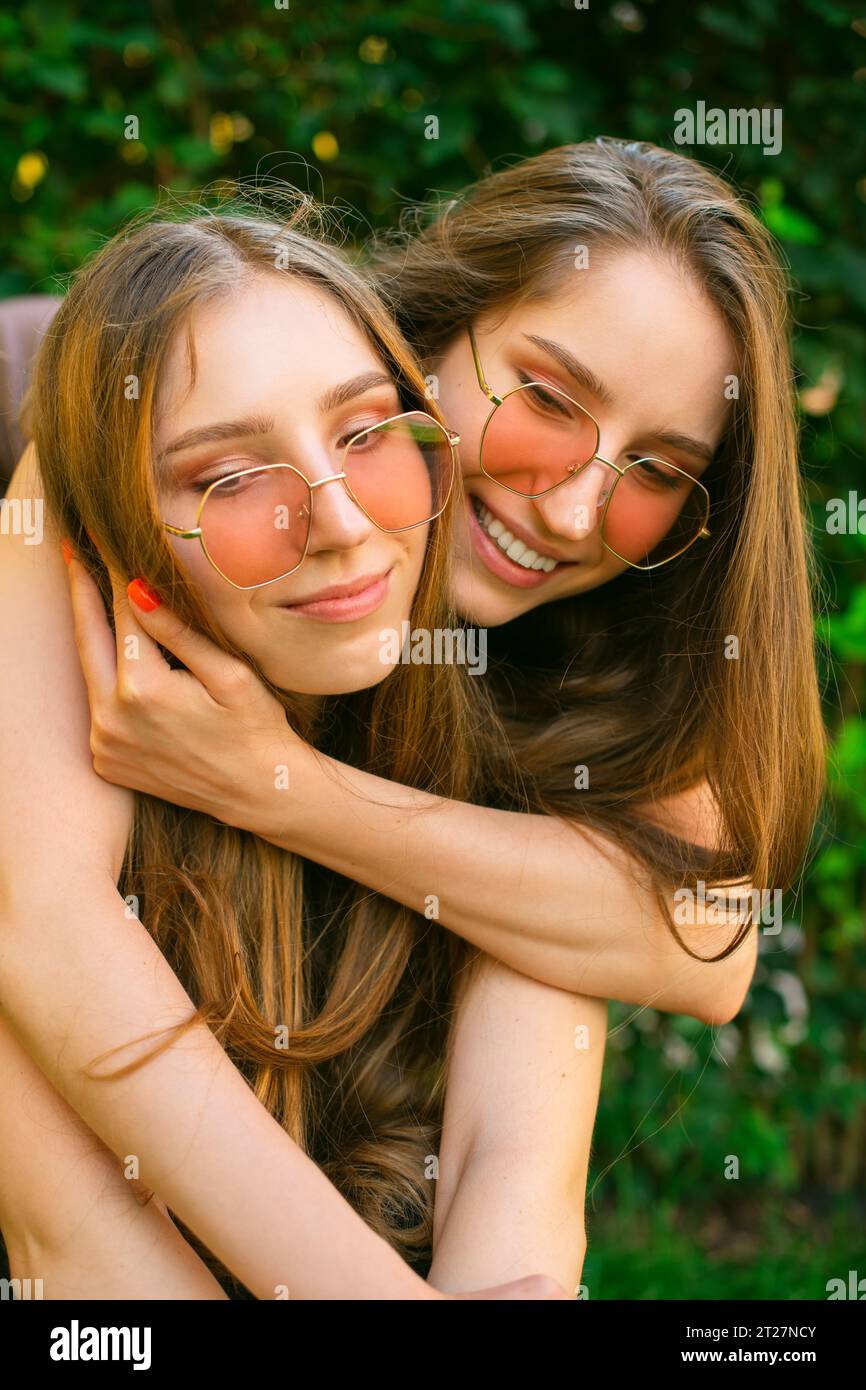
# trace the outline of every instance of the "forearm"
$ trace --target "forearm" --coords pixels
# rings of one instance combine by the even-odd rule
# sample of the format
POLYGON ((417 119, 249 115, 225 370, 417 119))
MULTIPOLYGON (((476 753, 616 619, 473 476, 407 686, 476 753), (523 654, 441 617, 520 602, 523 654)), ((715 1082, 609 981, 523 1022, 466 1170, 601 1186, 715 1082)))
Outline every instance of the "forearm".
POLYGON ((586 1248, 584 1212, 586 1184, 569 1188, 552 1180, 545 1164, 532 1154, 491 1151, 474 1156, 465 1168, 447 1220, 439 1238, 429 1276, 430 1284, 443 1291, 478 1288, 515 1279, 537 1269, 555 1280, 573 1294, 579 1285, 586 1248))
POLYGON ((159 1200, 127 1177, 129 1172, 85 1124, 44 1076, 4 1022, 0 1021, 0 1222, 13 1278, 39 1280, 39 1296, 45 1299, 224 1299, 220 1286, 178 1230, 159 1200))
POLYGON ((115 1174, 108 1171, 107 1165, 94 1161, 80 1164, 67 1176, 75 1199, 81 1203, 79 1224, 63 1239, 43 1238, 22 1222, 3 1229, 12 1279, 30 1280, 44 1300, 224 1300, 228 1296, 167 1215, 152 1201, 140 1206, 118 1189, 124 1182, 117 1164, 115 1174), (98 1190, 90 1200, 90 1188, 96 1182, 98 1190))
MULTIPOLYGON (((129 919, 112 883, 69 871, 58 899, 35 900, 29 913, 17 911, 0 919, 0 1003, 15 1034, 57 1090, 118 1158, 136 1157, 140 1177, 234 1274, 260 1298, 271 1298, 284 1285, 292 1298, 408 1298, 433 1296, 386 1243, 375 1236, 258 1101, 208 1029, 197 1024, 162 1053, 117 1081, 88 1075, 91 1062, 106 1051, 184 1020, 192 1011, 190 1002, 141 923, 129 919)), ((106 1072, 141 1055, 138 1047, 102 1064, 106 1072)))
MULTIPOLYGON (((600 839, 546 816, 518 814, 447 800, 395 784, 318 755, 305 754, 291 792, 280 791, 264 775, 239 795, 255 798, 240 809, 241 820, 273 842, 291 848, 414 909, 436 916, 444 925, 522 973, 572 992, 691 1014, 712 1023, 724 1023, 738 1010, 754 969, 755 935, 726 961, 707 963, 690 958, 673 938, 654 894, 638 882, 635 866, 626 854, 608 845, 603 853, 600 839)), ((700 955, 712 957, 731 942, 733 927, 691 928, 690 944, 700 955)))
POLYGON ((585 1249, 584 1207, 591 1141, 599 1095, 606 1036, 606 1007, 600 1001, 573 996, 517 974, 500 963, 482 958, 465 989, 455 1024, 439 1158, 434 1229, 434 1258, 429 1281, 443 1290, 517 1278, 534 1269, 555 1279, 571 1293, 578 1283, 585 1249))

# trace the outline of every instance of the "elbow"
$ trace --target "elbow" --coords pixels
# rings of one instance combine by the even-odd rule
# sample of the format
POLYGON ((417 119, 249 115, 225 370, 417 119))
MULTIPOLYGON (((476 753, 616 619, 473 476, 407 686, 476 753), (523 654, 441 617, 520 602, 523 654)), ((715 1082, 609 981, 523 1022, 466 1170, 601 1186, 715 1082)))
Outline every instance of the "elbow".
POLYGON ((732 1022, 739 1012, 745 997, 745 991, 737 996, 721 993, 719 997, 708 1002, 698 1015, 701 1021, 713 1027, 719 1027, 732 1022))
MULTIPOLYGON (((747 937, 731 956, 708 968, 719 972, 715 987, 711 990, 699 1015, 702 1021, 712 1026, 721 1026, 732 1022, 740 1012, 750 989, 757 961, 758 947, 757 930, 750 930, 747 937)), ((714 983, 711 975, 709 983, 714 983)))

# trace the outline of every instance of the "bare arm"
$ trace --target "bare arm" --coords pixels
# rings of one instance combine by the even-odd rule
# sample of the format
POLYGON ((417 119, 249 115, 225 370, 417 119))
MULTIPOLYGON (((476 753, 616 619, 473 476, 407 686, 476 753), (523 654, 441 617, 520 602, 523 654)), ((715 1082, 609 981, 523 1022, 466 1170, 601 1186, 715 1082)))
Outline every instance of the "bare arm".
POLYGON ((465 991, 455 1024, 439 1160, 431 1282, 439 1288, 474 1287, 539 1269, 573 1291, 579 1281, 585 1247, 584 1203, 591 1140, 599 1094, 606 1034, 606 1007, 601 1001, 574 996, 523 976, 483 956, 465 991))
MULTIPOLYGON (((303 810, 281 834, 277 822, 280 793, 263 781, 258 801, 271 812, 267 830, 258 832, 418 910, 435 894, 440 922, 521 973, 570 992, 690 1014, 712 1024, 726 1023, 739 1011, 754 972, 757 948, 755 931, 729 958, 717 963, 689 958, 672 936, 654 895, 640 884, 628 854, 608 844, 602 853, 600 838, 545 816, 514 813, 449 801, 394 784, 324 758, 325 769, 300 775, 295 791, 303 810), (338 813, 344 830, 338 836, 332 832, 338 813)), ((713 814, 700 788, 669 805, 667 822, 701 819, 709 842, 713 814)), ((691 928, 690 944, 699 954, 710 958, 730 943, 735 930, 730 926, 691 928)))

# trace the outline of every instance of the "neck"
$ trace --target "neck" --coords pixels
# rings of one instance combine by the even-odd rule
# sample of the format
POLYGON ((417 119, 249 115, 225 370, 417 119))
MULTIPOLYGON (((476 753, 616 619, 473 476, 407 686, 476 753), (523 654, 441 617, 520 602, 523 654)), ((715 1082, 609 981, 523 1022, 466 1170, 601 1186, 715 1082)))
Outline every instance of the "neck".
POLYGON ((307 721, 311 724, 317 720, 323 705, 325 697, 317 694, 303 694, 293 693, 291 698, 292 708, 302 720, 307 721))

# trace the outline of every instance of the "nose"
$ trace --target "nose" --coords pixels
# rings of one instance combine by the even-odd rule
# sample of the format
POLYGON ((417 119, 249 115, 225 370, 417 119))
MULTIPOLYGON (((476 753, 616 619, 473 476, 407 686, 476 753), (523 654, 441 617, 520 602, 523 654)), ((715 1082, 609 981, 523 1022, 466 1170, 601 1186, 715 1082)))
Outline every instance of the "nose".
POLYGON ((310 483, 313 520, 307 554, 320 553, 332 550, 349 550, 364 543, 376 528, 351 497, 342 479, 341 461, 324 454, 317 459, 314 471, 309 456, 302 467, 310 483))
POLYGON ((549 531, 566 540, 584 540, 597 534, 606 499, 616 479, 616 473, 605 463, 594 461, 583 468, 570 480, 542 497, 535 499, 534 504, 549 531))

